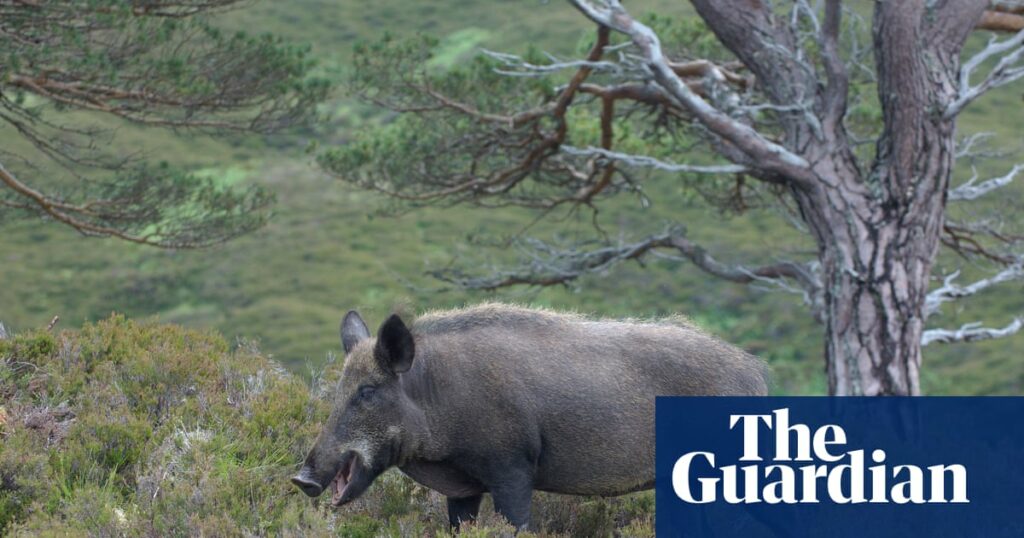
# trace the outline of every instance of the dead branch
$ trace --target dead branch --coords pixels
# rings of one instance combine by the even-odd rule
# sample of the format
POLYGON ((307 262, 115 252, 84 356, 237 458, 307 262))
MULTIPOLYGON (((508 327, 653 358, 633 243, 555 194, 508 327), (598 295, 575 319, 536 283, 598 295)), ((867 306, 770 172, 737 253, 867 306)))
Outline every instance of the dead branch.
POLYGON ((702 174, 728 174, 743 173, 749 171, 747 167, 735 164, 713 165, 696 165, 672 163, 644 155, 633 155, 596 147, 579 148, 567 145, 563 145, 560 150, 571 155, 588 157, 599 156, 606 159, 619 162, 630 167, 654 169, 669 172, 695 173, 702 174))
POLYGON ((1017 263, 988 278, 982 279, 965 286, 960 286, 954 282, 960 275, 959 270, 945 277, 942 286, 928 293, 926 297, 923 313, 926 318, 938 313, 945 303, 972 296, 984 290, 1001 283, 1024 278, 1024 266, 1017 263))
POLYGON ((541 286, 565 285, 586 275, 605 271, 624 261, 641 259, 647 254, 659 250, 675 253, 677 258, 687 261, 703 271, 718 278, 740 284, 772 283, 783 289, 791 291, 796 289, 783 281, 793 281, 802 291, 806 301, 815 312, 816 319, 820 317, 823 300, 823 289, 816 262, 785 261, 761 266, 730 265, 717 260, 703 248, 687 238, 685 229, 676 225, 663 232, 635 242, 603 246, 587 250, 581 245, 561 247, 535 239, 527 239, 518 244, 524 259, 520 266, 510 270, 496 270, 484 276, 475 276, 459 270, 442 270, 429 273, 434 277, 462 288, 490 290, 519 285, 541 286))
POLYGON ((964 183, 948 191, 948 201, 968 201, 977 199, 993 191, 1006 186, 1013 182, 1017 174, 1024 170, 1024 165, 1018 163, 1006 175, 986 180, 979 183, 976 176, 964 183))
POLYGON ((931 329, 923 332, 921 342, 922 347, 934 343, 950 343, 973 342, 1007 337, 1018 332, 1024 325, 1021 318, 1015 318, 1010 324, 1002 328, 984 328, 980 322, 966 324, 955 330, 939 329, 931 329))
POLYGON ((953 118, 958 114, 970 103, 990 90, 1007 84, 1024 77, 1024 27, 1017 34, 1010 38, 1001 41, 994 38, 990 40, 987 46, 964 63, 961 69, 959 79, 959 95, 947 108, 945 114, 946 118, 953 118), (981 82, 976 85, 972 86, 970 80, 975 73, 987 60, 999 58, 997 64, 992 68, 981 82))

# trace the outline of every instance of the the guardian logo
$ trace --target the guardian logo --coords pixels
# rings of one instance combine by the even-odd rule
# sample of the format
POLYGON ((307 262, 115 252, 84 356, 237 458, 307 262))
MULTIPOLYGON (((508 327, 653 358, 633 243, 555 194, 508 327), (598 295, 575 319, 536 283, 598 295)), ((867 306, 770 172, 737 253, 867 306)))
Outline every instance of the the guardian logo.
POLYGON ((689 452, 675 460, 671 475, 672 487, 678 499, 691 504, 708 504, 721 500, 730 504, 811 504, 826 501, 841 504, 877 503, 916 504, 969 503, 967 492, 968 471, 964 465, 953 463, 921 467, 914 465, 888 463, 885 449, 862 450, 843 450, 848 441, 844 428, 834 424, 825 425, 812 431, 809 425, 790 422, 789 408, 780 408, 769 414, 730 414, 728 428, 742 435, 743 451, 739 461, 751 464, 716 466, 716 453, 704 451, 689 452), (771 454, 761 454, 760 435, 774 435, 774 447, 771 454))

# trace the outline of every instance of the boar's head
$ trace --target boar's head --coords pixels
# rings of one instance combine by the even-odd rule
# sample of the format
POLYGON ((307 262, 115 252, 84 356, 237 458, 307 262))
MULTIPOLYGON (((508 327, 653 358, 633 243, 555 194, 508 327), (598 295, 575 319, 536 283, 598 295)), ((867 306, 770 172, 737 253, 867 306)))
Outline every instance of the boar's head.
POLYGON ((360 496, 378 476, 390 467, 399 463, 403 449, 411 444, 409 437, 422 414, 402 391, 398 376, 411 368, 415 351, 412 333, 397 315, 393 315, 381 325, 376 339, 372 338, 364 322, 356 312, 350 311, 341 323, 341 338, 346 357, 340 381, 334 396, 333 408, 322 431, 299 473, 290 480, 308 495, 315 498, 328 489, 331 494, 331 505, 340 506, 360 496))

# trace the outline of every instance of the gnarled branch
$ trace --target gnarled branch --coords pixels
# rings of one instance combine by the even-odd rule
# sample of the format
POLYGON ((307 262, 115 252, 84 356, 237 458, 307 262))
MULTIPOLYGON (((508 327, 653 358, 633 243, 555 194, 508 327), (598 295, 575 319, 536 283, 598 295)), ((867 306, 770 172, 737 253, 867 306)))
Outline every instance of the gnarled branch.
POLYGON ((984 49, 976 54, 961 66, 959 81, 959 94, 956 100, 949 104, 945 112, 946 118, 953 118, 958 114, 970 103, 988 91, 1024 77, 1024 29, 1021 29, 1017 34, 1010 38, 1000 41, 993 38, 984 49), (976 70, 987 61, 999 56, 998 62, 978 85, 972 86, 970 81, 976 70))
POLYGON ((561 248, 536 239, 524 239, 519 245, 527 259, 520 267, 510 270, 500 270, 484 276, 472 276, 460 270, 448 271, 434 271, 430 273, 434 277, 462 288, 490 290, 517 285, 550 286, 569 283, 585 275, 606 270, 620 262, 638 258, 655 249, 669 247, 673 233, 669 231, 636 242, 605 246, 591 250, 582 250, 575 248, 561 248))
POLYGON ((589 157, 598 156, 612 161, 616 161, 630 167, 647 168, 670 172, 709 174, 731 174, 749 172, 748 167, 734 164, 714 165, 696 165, 672 163, 644 155, 633 155, 595 147, 579 148, 572 146, 565 145, 561 147, 561 151, 570 155, 589 157))
POLYGON ((973 177, 966 182, 948 191, 948 201, 965 201, 974 200, 1013 182, 1017 174, 1024 170, 1024 165, 1018 163, 1006 175, 986 180, 981 182, 977 182, 977 177, 973 177))
POLYGON ((982 279, 965 286, 960 286, 954 282, 960 275, 959 270, 945 277, 942 286, 928 293, 926 297, 923 313, 926 318, 938 313, 942 305, 948 302, 963 298, 972 296, 984 290, 1001 283, 1024 278, 1024 267, 1021 263, 1017 263, 988 278, 982 279))
POLYGON ((922 347, 934 343, 949 343, 972 342, 1001 338, 1016 334, 1024 325, 1024 321, 1020 318, 1015 318, 1011 323, 1002 328, 984 328, 980 322, 966 324, 955 330, 941 329, 931 329, 923 332, 921 342, 922 347))
POLYGON ((785 261, 761 266, 730 265, 715 259, 703 248, 687 238, 685 228, 677 226, 636 242, 607 245, 588 250, 577 247, 560 247, 535 239, 527 239, 518 244, 526 260, 518 267, 508 270, 496 270, 490 274, 479 276, 468 274, 459 269, 432 271, 431 276, 463 288, 489 290, 518 285, 542 286, 565 285, 586 275, 606 270, 624 261, 642 259, 646 254, 661 250, 677 254, 672 258, 686 260, 703 271, 720 279, 741 284, 771 283, 790 291, 797 289, 783 282, 787 280, 796 283, 814 312, 816 318, 820 319, 823 305, 823 289, 816 262, 785 261))
POLYGON ((815 184, 816 179, 805 159, 768 139, 748 125, 744 124, 713 106, 696 94, 676 73, 664 55, 658 36, 651 28, 635 20, 617 0, 603 0, 604 7, 599 7, 589 0, 570 0, 583 14, 600 25, 609 27, 628 36, 640 51, 655 79, 680 105, 691 113, 701 124, 740 150, 754 163, 768 172, 787 178, 800 186, 809 187, 815 184))

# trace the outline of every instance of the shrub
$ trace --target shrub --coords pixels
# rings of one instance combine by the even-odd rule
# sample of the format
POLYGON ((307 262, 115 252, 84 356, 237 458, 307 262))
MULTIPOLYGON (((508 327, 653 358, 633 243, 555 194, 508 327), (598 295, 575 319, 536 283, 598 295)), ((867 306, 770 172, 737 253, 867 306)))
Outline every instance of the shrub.
POLYGON ((47 360, 54 353, 56 344, 52 335, 47 331, 35 331, 27 333, 20 334, 11 339, 0 339, 0 358, 6 361, 15 362, 19 361, 35 365, 39 365, 47 360))
MULTIPOLYGON (((360 499, 339 510, 328 509, 326 499, 309 500, 288 483, 327 416, 329 392, 321 383, 313 390, 248 344, 233 350, 218 335, 167 325, 137 323, 116 315, 107 320, 55 336, 46 331, 28 332, 0 342, 0 441, 0 534, 59 536, 265 536, 424 537, 449 536, 445 499, 394 470, 385 474, 360 499)), ((543 536, 650 536, 653 497, 648 494, 611 500, 536 495, 534 521, 543 536)), ((485 501, 480 521, 461 534, 467 538, 512 536, 512 530, 485 501)), ((338 378, 339 360, 318 378, 328 385, 338 378)))

